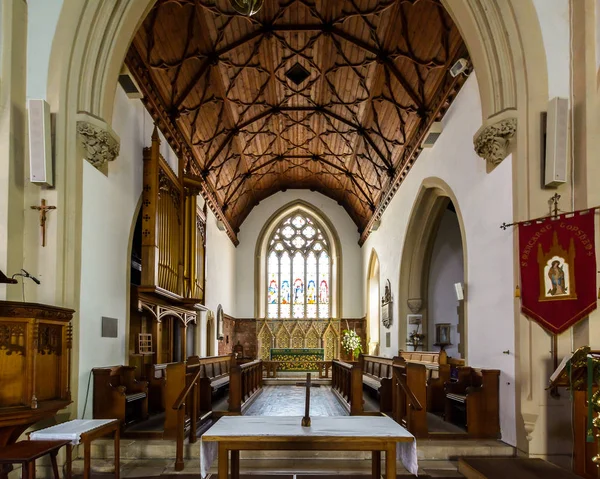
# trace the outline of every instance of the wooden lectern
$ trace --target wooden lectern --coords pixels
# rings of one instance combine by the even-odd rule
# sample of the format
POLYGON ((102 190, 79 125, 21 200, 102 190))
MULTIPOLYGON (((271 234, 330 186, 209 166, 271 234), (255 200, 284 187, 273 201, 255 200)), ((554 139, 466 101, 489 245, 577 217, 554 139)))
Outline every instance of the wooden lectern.
MULTIPOLYGON (((573 414, 574 451, 573 464, 573 472, 585 478, 594 479, 600 478, 599 469, 592 459, 598 454, 598 431, 596 427, 592 427, 593 442, 587 442, 589 425, 588 412, 588 355, 592 361, 593 368, 597 374, 600 363, 600 351, 591 351, 589 347, 583 347, 576 350, 570 358, 565 358, 559 367, 550 378, 550 384, 549 388, 564 387, 571 390, 573 414)), ((592 384, 592 390, 589 396, 598 390, 598 382, 599 378, 594 375, 592 384)), ((593 418, 597 416, 593 409, 589 411, 593 418)))
POLYGON ((72 344, 72 333, 70 323, 74 310, 32 303, 0 301, 0 447, 14 443, 25 430, 38 421, 51 417, 71 403, 70 382, 70 356, 72 344))

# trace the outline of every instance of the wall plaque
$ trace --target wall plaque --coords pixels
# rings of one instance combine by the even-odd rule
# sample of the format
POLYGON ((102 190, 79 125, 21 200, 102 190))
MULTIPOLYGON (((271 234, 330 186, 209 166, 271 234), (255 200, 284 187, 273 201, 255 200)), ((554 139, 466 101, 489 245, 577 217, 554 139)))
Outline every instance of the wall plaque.
POLYGON ((102 317, 102 328, 101 337, 116 338, 118 337, 118 319, 106 317, 102 317))
POLYGON ((385 288, 384 295, 381 300, 381 317, 383 325, 387 328, 390 328, 391 324, 392 324, 393 314, 392 306, 393 304, 391 292, 391 284, 388 278, 385 288))

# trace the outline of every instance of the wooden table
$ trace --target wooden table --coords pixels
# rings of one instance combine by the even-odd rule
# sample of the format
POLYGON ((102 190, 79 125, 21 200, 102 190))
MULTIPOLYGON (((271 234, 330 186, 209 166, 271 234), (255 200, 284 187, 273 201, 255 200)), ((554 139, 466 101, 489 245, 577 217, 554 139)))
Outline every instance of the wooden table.
POLYGON ((404 466, 415 475, 418 469, 415 438, 407 431, 389 417, 363 416, 312 417, 312 427, 305 428, 301 426, 301 417, 278 417, 224 416, 201 437, 201 475, 205 478, 214 459, 218 456, 218 479, 227 479, 229 472, 229 451, 231 451, 231 479, 239 479, 239 454, 241 450, 318 450, 341 451, 372 451, 372 474, 374 479, 381 479, 381 452, 385 452, 386 466, 386 478, 396 478, 396 459, 399 452, 404 466))
MULTIPOLYGON (((76 445, 81 442, 84 446, 84 479, 89 479, 91 474, 91 442, 96 439, 112 434, 114 441, 114 456, 115 478, 119 479, 120 475, 120 421, 116 419, 100 420, 89 420, 77 419, 44 429, 36 431, 30 434, 30 440, 34 442, 51 439, 56 440, 66 440, 72 445, 76 445)), ((72 464, 70 448, 68 448, 67 465, 67 478, 71 477, 72 464)))
MULTIPOLYGON (((5 468, 5 465, 21 464, 22 468, 22 479, 35 479, 35 460, 49 453, 50 457, 55 479, 60 479, 56 457, 60 448, 71 443, 69 440, 53 440, 51 441, 21 441, 5 446, 0 450, 0 477, 6 478, 11 468, 5 468)), ((67 456, 70 460, 71 452, 70 447, 67 447, 67 456)))

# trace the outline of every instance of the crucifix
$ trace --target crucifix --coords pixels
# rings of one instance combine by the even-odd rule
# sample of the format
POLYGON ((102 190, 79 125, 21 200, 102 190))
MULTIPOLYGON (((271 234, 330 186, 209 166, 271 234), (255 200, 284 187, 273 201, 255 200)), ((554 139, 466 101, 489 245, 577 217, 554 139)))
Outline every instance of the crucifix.
POLYGON ((305 385, 306 386, 305 409, 305 413, 302 419, 301 424, 302 427, 311 427, 311 419, 309 415, 310 405, 310 398, 311 378, 311 374, 307 372, 307 377, 305 385))
POLYGON ((56 209, 56 206, 46 206, 46 200, 42 198, 40 206, 31 206, 31 209, 38 210, 40 215, 40 226, 42 230, 42 247, 45 247, 46 239, 46 222, 47 218, 46 215, 48 211, 56 209))
POLYGON ((550 198, 549 203, 551 207, 551 215, 555 217, 558 216, 560 210, 559 210, 558 206, 561 195, 560 195, 556 193, 550 198))

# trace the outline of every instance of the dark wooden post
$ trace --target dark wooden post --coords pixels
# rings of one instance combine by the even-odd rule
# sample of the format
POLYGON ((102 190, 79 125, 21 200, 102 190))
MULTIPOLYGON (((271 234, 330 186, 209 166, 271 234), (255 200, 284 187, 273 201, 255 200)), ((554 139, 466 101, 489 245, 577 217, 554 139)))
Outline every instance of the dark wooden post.
POLYGON ((416 438, 428 437, 427 414, 427 378, 427 370, 424 365, 412 363, 407 363, 406 368, 406 383, 408 387, 421 404, 421 409, 419 410, 410 405, 407 411, 408 415, 407 420, 408 429, 416 438))
POLYGON ((231 412, 241 414, 242 392, 242 384, 241 371, 240 366, 235 365, 230 368, 229 398, 229 405, 228 409, 230 413, 231 412))
POLYGON ((362 414, 364 410, 363 403, 362 376, 362 369, 360 363, 354 365, 351 370, 350 383, 351 390, 350 393, 351 397, 349 399, 351 407, 350 415, 358 415, 362 414))

